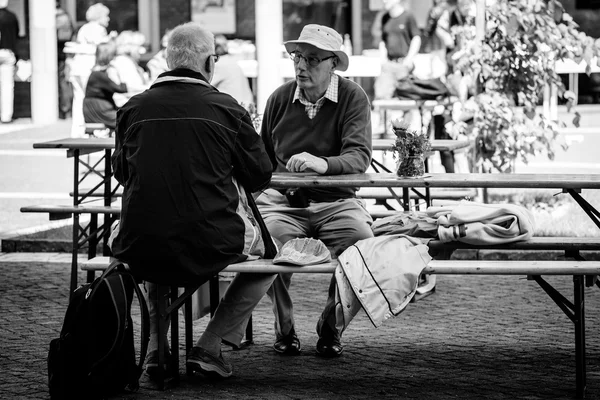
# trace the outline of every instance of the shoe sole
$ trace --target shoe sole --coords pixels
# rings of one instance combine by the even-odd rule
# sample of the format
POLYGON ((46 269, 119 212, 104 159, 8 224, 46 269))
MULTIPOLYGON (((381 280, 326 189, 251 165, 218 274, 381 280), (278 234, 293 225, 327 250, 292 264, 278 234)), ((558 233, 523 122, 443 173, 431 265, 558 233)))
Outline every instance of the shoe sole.
POLYGON ((189 361, 185 364, 192 369, 192 371, 200 372, 206 374, 216 374, 224 378, 230 377, 233 373, 233 371, 229 372, 223 370, 217 366, 201 361, 189 361))
POLYGON ((316 350, 316 355, 323 358, 336 358, 341 356, 344 350, 342 347, 342 350, 338 353, 332 351, 322 352, 316 350))
POLYGON ((281 355, 291 355, 291 356, 295 355, 299 355, 301 352, 301 347, 300 347, 296 350, 290 350, 290 348, 289 348, 284 351, 278 349, 274 346, 273 348, 275 352, 281 355))

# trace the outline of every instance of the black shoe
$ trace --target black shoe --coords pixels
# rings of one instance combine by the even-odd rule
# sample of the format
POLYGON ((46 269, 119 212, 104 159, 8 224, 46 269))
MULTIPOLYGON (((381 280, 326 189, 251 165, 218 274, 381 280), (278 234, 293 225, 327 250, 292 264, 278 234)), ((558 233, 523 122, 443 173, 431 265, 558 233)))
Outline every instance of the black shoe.
POLYGON ((285 355, 299 355, 301 351, 301 345, 299 340, 293 328, 288 334, 277 339, 273 346, 274 349, 277 353, 285 355))
POLYGON ((344 348, 341 343, 339 336, 336 336, 331 339, 326 339, 322 337, 318 339, 316 347, 316 354, 321 357, 326 358, 334 358, 339 357, 342 353, 344 348))

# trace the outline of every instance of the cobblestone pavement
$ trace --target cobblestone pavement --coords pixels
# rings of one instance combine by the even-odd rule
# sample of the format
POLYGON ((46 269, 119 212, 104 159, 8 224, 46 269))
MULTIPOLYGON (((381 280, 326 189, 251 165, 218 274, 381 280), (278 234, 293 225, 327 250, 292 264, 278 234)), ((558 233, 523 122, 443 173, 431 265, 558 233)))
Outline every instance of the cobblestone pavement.
MULTIPOLYGON (((470 276, 440 276, 435 294, 408 306, 405 312, 375 330, 364 314, 359 314, 344 335, 345 352, 340 359, 324 360, 313 355, 316 342, 315 322, 325 300, 328 278, 322 275, 301 274, 295 277, 292 286, 298 334, 304 348, 299 357, 279 357, 271 348, 273 340, 273 318, 269 299, 262 300, 254 314, 255 344, 243 350, 225 350, 225 357, 234 364, 234 375, 231 379, 215 381, 200 375, 182 377, 181 385, 162 392, 154 390, 144 377, 140 392, 117 397, 127 399, 329 399, 333 398, 356 399, 377 398, 402 399, 538 399, 571 398, 575 397, 574 332, 572 323, 535 283, 518 277, 470 276)), ((48 255, 32 257, 21 254, 11 257, 0 254, 0 344, 0 399, 48 399, 46 357, 50 340, 58 336, 66 309, 69 272, 69 255, 48 255)), ((600 291, 597 287, 586 290, 588 398, 600 398, 600 291)), ((568 297, 572 297, 572 280, 567 277, 547 278, 568 297)), ((195 339, 206 325, 206 317, 194 323, 195 339)), ((181 357, 182 372, 185 359, 181 357)))

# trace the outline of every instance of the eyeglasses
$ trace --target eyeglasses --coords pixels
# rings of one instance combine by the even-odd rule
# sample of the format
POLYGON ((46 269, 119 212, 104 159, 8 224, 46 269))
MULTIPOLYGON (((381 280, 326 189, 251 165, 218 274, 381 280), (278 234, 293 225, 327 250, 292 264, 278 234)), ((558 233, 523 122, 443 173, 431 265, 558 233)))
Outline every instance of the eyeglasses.
POLYGON ((220 57, 220 55, 216 54, 214 54, 210 55, 214 58, 214 62, 217 63, 219 61, 220 57))
POLYGON ((335 55, 327 57, 321 59, 317 57, 313 56, 311 56, 307 57, 297 52, 293 52, 289 54, 291 61, 292 59, 295 64, 298 64, 302 58, 309 66, 314 67, 318 66, 319 64, 328 59, 330 59, 336 57, 335 55))

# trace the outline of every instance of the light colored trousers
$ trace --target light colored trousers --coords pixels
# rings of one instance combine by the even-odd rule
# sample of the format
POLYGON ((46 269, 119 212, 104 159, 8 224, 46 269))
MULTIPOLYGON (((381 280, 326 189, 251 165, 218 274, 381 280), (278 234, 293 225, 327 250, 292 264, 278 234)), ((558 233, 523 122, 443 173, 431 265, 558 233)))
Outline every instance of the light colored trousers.
MULTIPOLYGON (((271 236, 282 244, 294 238, 312 237, 321 240, 331 251, 335 257, 359 240, 374 237, 371 229, 372 219, 366 208, 364 200, 356 198, 341 199, 334 202, 311 202, 307 208, 294 208, 290 207, 286 197, 274 189, 268 189, 256 200, 271 236)), ((267 293, 272 300, 275 319, 275 332, 277 338, 287 335, 294 326, 293 302, 289 293, 289 289, 293 273, 283 273, 277 275, 267 293)), ((335 276, 332 276, 326 305, 318 324, 317 330, 319 334, 324 319, 335 331, 335 276)))
MULTIPOLYGON (((321 240, 337 255, 357 241, 365 238, 374 237, 371 228, 372 219, 365 207, 364 201, 360 199, 345 199, 329 203, 312 203, 306 208, 290 208, 284 195, 272 189, 268 189, 256 200, 262 215, 272 236, 282 244, 293 238, 302 237, 315 237, 321 240)), ((275 317, 275 329, 277 337, 288 334, 294 325, 293 305, 289 290, 292 274, 238 273, 232 281, 220 302, 215 314, 205 329, 228 342, 239 346, 244 336, 248 321, 255 307, 267 292, 272 300, 275 317)), ((335 299, 336 277, 332 275, 326 304, 317 324, 317 334, 326 323, 332 331, 336 332, 335 299)), ((156 314, 155 305, 149 302, 150 322, 154 321, 156 314)), ((154 288, 149 284, 148 295, 153 298, 154 288)), ((151 335, 158 333, 155 326, 150 326, 151 335)))
POLYGON ((14 53, 10 50, 6 49, 0 49, 0 120, 3 122, 9 122, 12 120, 14 108, 14 83, 15 65, 16 61, 14 53))

